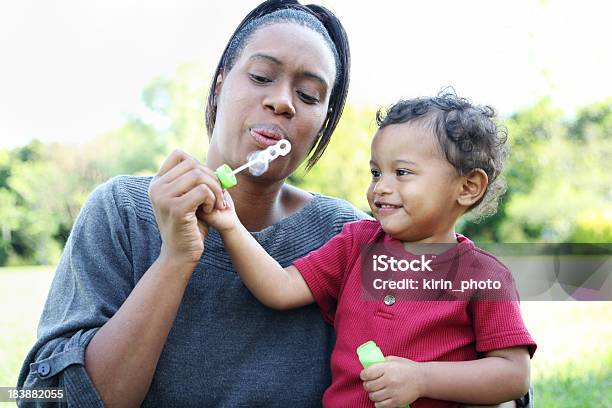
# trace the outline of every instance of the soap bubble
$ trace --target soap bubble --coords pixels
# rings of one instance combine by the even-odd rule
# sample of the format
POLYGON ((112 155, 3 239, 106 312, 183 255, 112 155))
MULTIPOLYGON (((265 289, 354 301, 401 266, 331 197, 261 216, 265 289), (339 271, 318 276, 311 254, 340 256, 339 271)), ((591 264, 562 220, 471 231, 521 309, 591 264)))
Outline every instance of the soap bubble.
POLYGON ((268 154, 262 154, 266 151, 253 151, 247 157, 247 161, 251 162, 249 166, 249 171, 252 175, 256 176, 260 176, 268 170, 269 166, 268 154))
POLYGON ((291 143, 287 140, 283 139, 278 141, 275 145, 268 146, 265 150, 261 150, 250 152, 247 157, 247 161, 249 162, 249 172, 255 176, 260 176, 268 170, 270 161, 271 161, 282 155, 283 156, 287 155, 291 149, 291 143))

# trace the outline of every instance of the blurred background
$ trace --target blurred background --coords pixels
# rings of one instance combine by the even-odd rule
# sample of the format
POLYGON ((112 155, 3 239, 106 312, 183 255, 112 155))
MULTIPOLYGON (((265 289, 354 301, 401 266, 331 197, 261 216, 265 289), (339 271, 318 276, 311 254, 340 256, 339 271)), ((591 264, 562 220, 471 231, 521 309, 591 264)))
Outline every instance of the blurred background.
MULTIPOLYGON (((238 22, 260 1, 125 1, 87 2, 64 0, 41 2, 25 0, 0 5, 0 258, 0 386, 14 385, 21 362, 35 338, 35 329, 55 266, 81 205, 95 186, 119 174, 153 174, 171 149, 180 147, 201 160, 206 156, 207 138, 203 119, 207 90, 220 54, 238 22)), ((609 22, 612 6, 605 1, 503 1, 433 2, 320 0, 340 17, 350 38, 353 63, 349 98, 342 120, 323 158, 310 173, 298 172, 289 182, 302 188, 344 198, 366 211, 365 190, 369 181, 369 145, 375 129, 375 111, 401 98, 432 95, 447 86, 476 103, 494 105, 507 129, 512 152, 504 174, 509 187, 497 214, 477 224, 462 220, 457 228, 477 242, 612 242, 612 55, 609 44, 612 34, 609 22)), ((612 305, 608 302, 524 302, 524 318, 539 344, 532 370, 539 406, 612 406, 612 305)))

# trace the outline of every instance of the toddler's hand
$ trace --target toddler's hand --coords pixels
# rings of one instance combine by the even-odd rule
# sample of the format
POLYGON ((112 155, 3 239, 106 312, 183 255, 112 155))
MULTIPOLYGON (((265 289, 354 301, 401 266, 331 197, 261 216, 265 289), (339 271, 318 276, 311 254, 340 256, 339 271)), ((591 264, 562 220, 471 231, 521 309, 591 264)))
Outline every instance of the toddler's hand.
POLYGON ((239 220, 235 211, 234 205, 231 197, 227 190, 223 190, 224 208, 220 210, 215 207, 213 210, 207 213, 203 211, 198 211, 197 216, 208 225, 213 227, 220 232, 224 232, 229 231, 236 227, 239 223, 239 220))
POLYGON ((370 400, 375 401, 375 407, 379 408, 404 407, 422 396, 423 384, 423 378, 420 363, 404 358, 393 356, 389 356, 385 358, 385 362, 375 364, 361 371, 360 377, 363 382, 364 389, 368 392, 370 400))

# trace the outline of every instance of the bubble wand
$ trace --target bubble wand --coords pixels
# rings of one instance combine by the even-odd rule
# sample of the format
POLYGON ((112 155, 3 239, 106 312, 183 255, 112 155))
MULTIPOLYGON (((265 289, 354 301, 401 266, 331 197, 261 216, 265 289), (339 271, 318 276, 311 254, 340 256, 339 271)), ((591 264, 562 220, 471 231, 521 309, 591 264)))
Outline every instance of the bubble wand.
POLYGON ((226 164, 222 165, 215 170, 215 174, 219 180, 221 185, 225 190, 237 185, 236 174, 248 168, 250 173, 256 176, 263 174, 268 170, 270 162, 280 156, 286 156, 291 150, 291 144, 287 139, 282 139, 273 145, 269 146, 264 150, 255 151, 250 153, 247 157, 247 163, 244 164, 233 170, 226 164))

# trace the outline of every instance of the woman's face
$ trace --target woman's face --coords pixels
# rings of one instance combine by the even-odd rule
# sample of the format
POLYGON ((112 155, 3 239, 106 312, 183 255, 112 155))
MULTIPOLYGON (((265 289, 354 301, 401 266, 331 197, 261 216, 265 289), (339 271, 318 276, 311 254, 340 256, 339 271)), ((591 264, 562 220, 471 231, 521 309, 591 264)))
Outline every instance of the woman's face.
POLYGON ((289 139, 293 148, 288 156, 278 158, 271 163, 268 171, 257 179, 273 181, 284 179, 292 173, 306 157, 325 120, 330 96, 336 74, 333 54, 320 34, 299 25, 288 23, 277 23, 257 30, 250 39, 230 71, 222 74, 217 95, 217 114, 209 153, 218 157, 208 157, 209 164, 216 165, 226 163, 235 168, 245 163, 248 153, 263 149, 281 139, 289 139))

